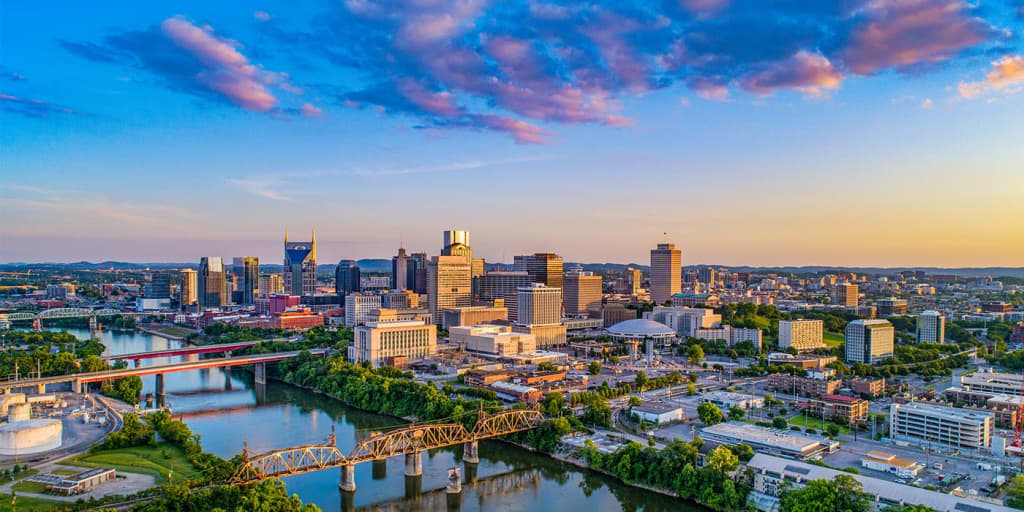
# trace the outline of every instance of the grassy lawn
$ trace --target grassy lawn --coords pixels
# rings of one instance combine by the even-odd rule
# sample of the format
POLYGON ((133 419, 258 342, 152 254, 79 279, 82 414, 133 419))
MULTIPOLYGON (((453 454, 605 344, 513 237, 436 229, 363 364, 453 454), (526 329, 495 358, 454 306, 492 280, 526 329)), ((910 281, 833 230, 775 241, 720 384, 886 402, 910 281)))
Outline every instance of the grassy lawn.
MULTIPOLYGON (((20 512, 48 512, 56 510, 60 510, 64 507, 68 506, 68 503, 52 500, 43 499, 31 497, 18 496, 15 503, 16 509, 20 512)), ((0 512, 6 512, 13 511, 11 495, 4 494, 0 493, 0 512)))
POLYGON ((845 340, 845 336, 843 333, 825 332, 823 334, 823 341, 827 346, 832 347, 837 347, 841 345, 845 340))
POLYGON ((194 332, 192 331, 181 327, 175 326, 147 326, 147 329, 152 331, 166 334, 172 336, 182 337, 186 337, 194 332))
POLYGON ((26 482, 22 481, 17 483, 12 486, 13 491, 43 494, 47 492, 47 485, 42 483, 34 482, 26 482))
MULTIPOLYGON (((821 427, 822 425, 821 418, 816 418, 808 416, 800 415, 789 419, 789 424, 799 426, 805 428, 810 427, 820 432, 822 431, 821 427)), ((840 434, 848 434, 850 430, 846 427, 840 426, 840 434)), ((830 422, 826 421, 826 427, 830 422)))
POLYGON ((11 478, 5 479, 0 479, 0 483, 4 483, 29 477, 38 473, 38 470, 34 469, 27 469, 29 470, 22 471, 15 475, 12 473, 11 478))
POLYGON ((121 471, 146 474, 154 476, 158 482, 166 482, 169 471, 173 470, 173 477, 175 481, 200 478, 201 474, 186 458, 182 449, 174 445, 166 443, 161 443, 154 447, 134 447, 102 451, 91 454, 86 454, 66 459, 60 464, 88 467, 108 467, 121 471))
POLYGON ((77 474, 79 472, 68 470, 54 470, 50 472, 50 473, 58 475, 70 476, 71 475, 77 474))

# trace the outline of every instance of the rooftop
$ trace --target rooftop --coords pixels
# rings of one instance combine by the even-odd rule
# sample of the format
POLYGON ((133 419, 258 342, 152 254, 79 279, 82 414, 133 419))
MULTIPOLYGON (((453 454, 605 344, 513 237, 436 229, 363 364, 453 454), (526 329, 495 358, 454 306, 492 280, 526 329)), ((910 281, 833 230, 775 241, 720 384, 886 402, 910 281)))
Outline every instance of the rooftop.
POLYGON ((855 403, 862 402, 866 402, 860 398, 837 395, 827 394, 821 396, 819 400, 828 402, 855 403))
POLYGON ((675 331, 664 324, 654 321, 646 319, 630 319, 612 325, 608 329, 611 334, 619 336, 644 338, 642 337, 660 337, 675 336, 675 331))
POLYGON ((702 428, 701 432, 731 437, 749 444, 751 442, 780 447, 791 450, 803 451, 811 449, 820 444, 821 442, 807 437, 790 434, 786 431, 767 428, 736 421, 730 421, 702 428))
POLYGON ((862 484, 864 492, 875 495, 889 502, 923 505, 934 509, 939 512, 1010 512, 1015 509, 914 487, 865 476, 853 474, 760 453, 758 453, 747 463, 748 467, 785 475, 793 479, 810 480, 823 479, 830 480, 839 475, 846 475, 854 478, 862 484))
POLYGON ((915 412, 928 415, 934 417, 939 417, 953 421, 976 422, 982 421, 986 418, 993 419, 993 414, 951 407, 932 405, 916 402, 902 404, 892 404, 894 410, 915 412))
POLYGON ((646 403, 639 406, 634 406, 630 409, 633 411, 655 414, 660 414, 681 409, 681 406, 660 402, 655 402, 653 403, 646 403))

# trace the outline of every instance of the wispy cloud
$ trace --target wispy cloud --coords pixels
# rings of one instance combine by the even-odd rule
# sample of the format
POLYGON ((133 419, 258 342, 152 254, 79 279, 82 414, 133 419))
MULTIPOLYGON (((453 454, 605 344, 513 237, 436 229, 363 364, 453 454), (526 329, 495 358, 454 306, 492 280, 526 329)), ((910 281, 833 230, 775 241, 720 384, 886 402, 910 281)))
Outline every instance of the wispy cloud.
POLYGON ((415 174, 441 173, 462 171, 504 166, 513 164, 546 160, 550 158, 546 156, 514 158, 499 160, 480 160, 460 161, 443 164, 423 166, 383 168, 357 168, 352 171, 353 174, 364 176, 391 176, 415 174))
POLYGON ((254 195, 278 201, 289 201, 291 198, 282 194, 279 189, 282 185, 281 180, 269 178, 262 178, 250 177, 241 179, 226 179, 227 183, 237 186, 246 192, 254 195))
POLYGON ((985 80, 974 82, 959 82, 957 89, 960 96, 966 99, 973 99, 999 92, 1010 94, 1016 93, 1024 89, 1024 56, 1018 55, 1004 57, 991 63, 991 70, 986 75, 985 80))

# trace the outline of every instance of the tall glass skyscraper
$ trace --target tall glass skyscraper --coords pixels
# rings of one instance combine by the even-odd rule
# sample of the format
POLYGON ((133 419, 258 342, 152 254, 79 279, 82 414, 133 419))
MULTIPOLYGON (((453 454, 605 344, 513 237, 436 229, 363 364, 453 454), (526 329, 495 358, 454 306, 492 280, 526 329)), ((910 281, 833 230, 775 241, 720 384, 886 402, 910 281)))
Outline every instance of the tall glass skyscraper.
POLYGON ((198 274, 198 300, 200 309, 213 308, 219 308, 227 303, 225 295, 225 272, 223 261, 221 257, 202 257, 200 263, 198 274))
POLYGON ((360 269, 355 260, 348 259, 344 259, 339 261, 335 271, 336 294, 345 295, 349 293, 358 292, 361 290, 360 276, 360 269))
POLYGON ((284 292, 289 295, 306 296, 314 294, 316 283, 316 267, 317 263, 315 230, 313 230, 311 242, 289 242, 287 230, 286 230, 284 246, 284 292))

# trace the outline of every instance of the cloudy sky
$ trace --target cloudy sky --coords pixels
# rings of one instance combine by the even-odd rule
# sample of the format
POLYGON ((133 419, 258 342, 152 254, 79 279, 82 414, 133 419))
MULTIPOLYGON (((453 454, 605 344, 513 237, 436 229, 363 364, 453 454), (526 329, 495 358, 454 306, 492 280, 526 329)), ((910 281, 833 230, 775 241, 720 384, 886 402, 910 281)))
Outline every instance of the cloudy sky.
POLYGON ((398 245, 437 254, 443 228, 470 229, 475 253, 499 262, 523 252, 554 251, 573 261, 645 262, 654 243, 671 240, 684 251, 684 263, 980 266, 1024 263, 1024 0, 689 0, 590 2, 447 0, 372 0, 217 2, 65 3, 56 17, 51 3, 3 0, 0 73, 0 261, 194 261, 203 255, 256 255, 277 263, 286 226, 297 240, 317 227, 321 261, 389 256, 398 245))

